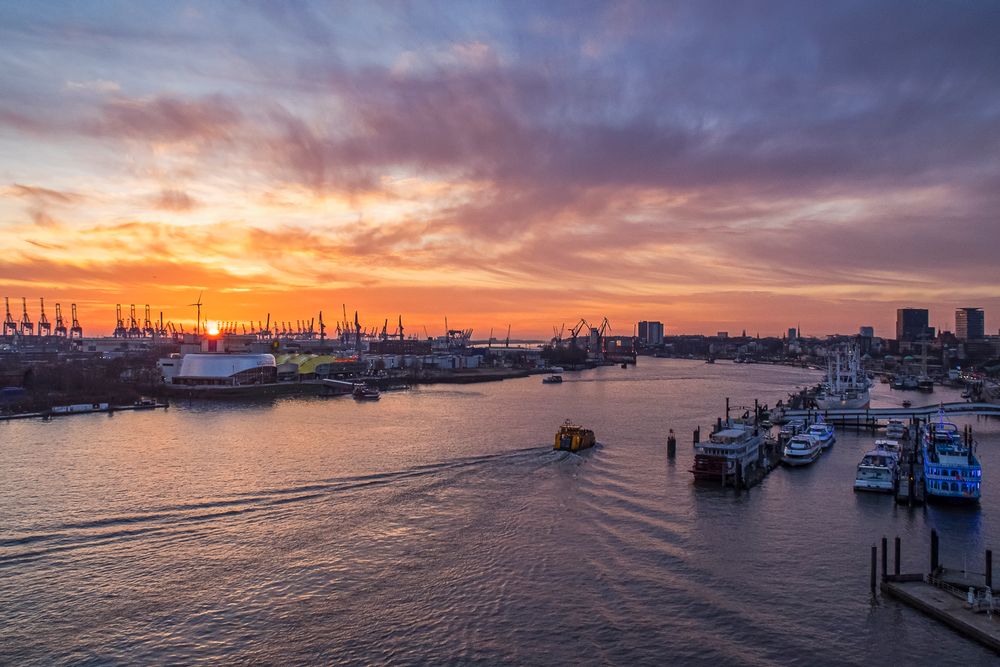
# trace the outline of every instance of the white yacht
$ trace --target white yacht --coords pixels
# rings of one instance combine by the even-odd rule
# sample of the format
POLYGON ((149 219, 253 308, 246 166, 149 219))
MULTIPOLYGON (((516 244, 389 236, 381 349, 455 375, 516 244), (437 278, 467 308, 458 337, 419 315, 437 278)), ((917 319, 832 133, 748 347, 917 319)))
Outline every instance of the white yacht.
POLYGON ((858 466, 854 486, 854 491, 866 491, 890 493, 895 491, 899 473, 899 444, 889 441, 880 440, 875 442, 875 448, 866 452, 858 466))
POLYGON ((822 421, 822 416, 818 421, 809 427, 806 433, 818 441, 823 450, 829 447, 836 442, 834 427, 822 421))
POLYGON ((788 442, 783 451, 782 463, 791 466, 801 466, 810 464, 816 460, 822 451, 822 447, 815 438, 807 434, 800 434, 792 437, 788 442))
POLYGON ((846 349, 838 350, 835 358, 828 360, 827 375, 815 399, 818 408, 822 410, 831 409, 855 409, 868 407, 870 400, 870 380, 862 367, 858 349, 850 344, 846 349))

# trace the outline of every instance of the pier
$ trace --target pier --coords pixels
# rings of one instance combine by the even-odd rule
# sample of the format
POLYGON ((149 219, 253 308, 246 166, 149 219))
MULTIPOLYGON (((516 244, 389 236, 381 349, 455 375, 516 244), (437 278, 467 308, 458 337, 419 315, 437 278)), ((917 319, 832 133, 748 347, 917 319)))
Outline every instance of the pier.
POLYGON ((773 409, 770 414, 771 422, 778 424, 783 424, 794 418, 802 418, 810 422, 821 416, 826 421, 839 426, 853 426, 872 429, 877 428, 880 420, 886 420, 894 418, 907 420, 924 419, 935 416, 940 412, 951 415, 965 415, 1000 416, 1000 405, 989 403, 953 402, 911 407, 872 408, 856 409, 792 409, 781 407, 773 409))
POLYGON ((881 576, 878 575, 878 545, 871 546, 870 577, 872 595, 876 593, 876 582, 880 579, 878 590, 942 622, 958 632, 1000 653, 1000 617, 993 612, 1000 611, 1000 601, 995 601, 992 591, 992 549, 985 550, 984 573, 976 573, 944 567, 939 561, 939 537, 936 530, 931 530, 930 569, 929 573, 900 573, 901 550, 900 537, 896 537, 894 543, 894 566, 892 575, 888 571, 888 540, 884 536, 881 541, 881 576))

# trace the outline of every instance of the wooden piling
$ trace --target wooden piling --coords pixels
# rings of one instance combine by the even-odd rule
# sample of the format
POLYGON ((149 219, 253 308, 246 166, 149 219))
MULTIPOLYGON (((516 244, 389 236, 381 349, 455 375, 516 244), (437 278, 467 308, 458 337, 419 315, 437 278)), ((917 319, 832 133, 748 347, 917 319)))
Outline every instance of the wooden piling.
POLYGON ((873 595, 875 594, 877 581, 877 547, 874 543, 871 547, 870 564, 870 589, 873 595))
POLYGON ((931 543, 930 547, 931 551, 930 556, 930 567, 931 573, 937 572, 939 565, 939 538, 936 529, 932 529, 931 534, 931 543))
POLYGON ((899 575, 901 570, 901 544, 900 537, 897 535, 894 540, 894 575, 899 575))
POLYGON ((667 450, 668 458, 673 459, 676 454, 676 438, 672 429, 670 429, 667 440, 667 450))
POLYGON ((883 536, 881 543, 882 550, 881 569, 882 580, 884 581, 888 574, 888 544, 887 537, 883 536))

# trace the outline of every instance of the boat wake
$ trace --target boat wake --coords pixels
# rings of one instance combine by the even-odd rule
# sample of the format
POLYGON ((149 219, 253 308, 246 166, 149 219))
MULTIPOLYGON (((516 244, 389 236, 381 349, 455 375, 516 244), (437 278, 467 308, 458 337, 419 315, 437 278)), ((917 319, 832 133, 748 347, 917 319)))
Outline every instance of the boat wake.
POLYGON ((267 514, 302 503, 320 501, 367 489, 398 484, 403 481, 471 471, 487 466, 499 464, 542 467, 568 460, 579 464, 583 459, 578 455, 568 452, 556 452, 546 447, 531 447, 485 455, 460 458, 388 472, 326 478, 306 483, 234 494, 224 497, 150 507, 133 513, 119 514, 63 523, 33 526, 0 537, 0 568, 57 554, 150 536, 190 534, 217 521, 245 515, 267 514))

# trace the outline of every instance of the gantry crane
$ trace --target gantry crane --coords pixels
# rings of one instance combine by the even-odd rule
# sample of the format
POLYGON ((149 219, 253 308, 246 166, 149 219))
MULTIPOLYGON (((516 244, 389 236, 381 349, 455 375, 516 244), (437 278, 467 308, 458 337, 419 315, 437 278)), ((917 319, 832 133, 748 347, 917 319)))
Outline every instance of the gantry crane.
POLYGON ((52 326, 45 313, 44 306, 44 299, 40 297, 40 317, 38 323, 38 328, 37 332, 39 336, 50 336, 52 332, 52 326))
POLYGON ((77 305, 73 302, 71 305, 71 319, 72 321, 69 333, 70 338, 83 338, 83 330, 77 316, 77 305))
POLYGON ((134 337, 136 338, 141 337, 142 333, 137 320, 135 304, 130 304, 130 325, 127 334, 129 338, 134 337))
POLYGON ((58 303, 55 304, 55 327, 54 332, 57 337, 67 337, 68 330, 62 314, 61 305, 58 303))
POLYGON ((22 297, 23 314, 20 323, 20 333, 22 336, 27 335, 32 335, 34 332, 34 325, 29 316, 26 305, 26 298, 22 297))
POLYGON ((113 333, 113 337, 122 338, 127 337, 128 333, 124 323, 122 312, 121 304, 116 304, 116 327, 113 333))
POLYGON ((151 337, 155 335, 155 331, 152 324, 151 317, 150 305, 146 303, 144 311, 144 319, 142 335, 151 337))
POLYGON ((11 335, 12 336, 18 334, 18 327, 16 322, 12 316, 9 305, 9 297, 5 297, 6 315, 3 327, 3 336, 11 335))

